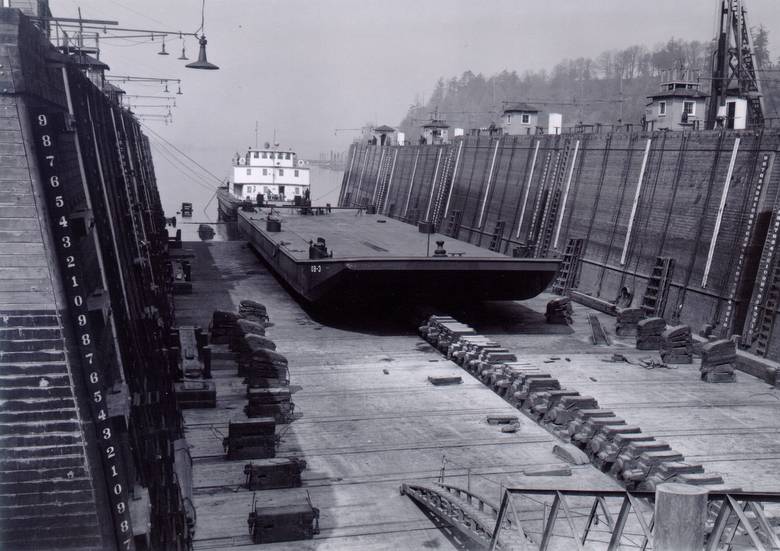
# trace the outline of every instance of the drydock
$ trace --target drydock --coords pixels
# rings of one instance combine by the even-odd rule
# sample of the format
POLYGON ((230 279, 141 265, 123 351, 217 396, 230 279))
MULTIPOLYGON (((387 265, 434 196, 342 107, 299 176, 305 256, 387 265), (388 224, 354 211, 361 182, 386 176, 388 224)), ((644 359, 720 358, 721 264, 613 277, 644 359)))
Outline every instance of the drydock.
MULTIPOLYGON (((413 501, 399 492, 402 484, 431 484, 440 480, 461 487, 497 506, 505 488, 621 492, 622 485, 590 464, 570 465, 553 453, 553 446, 564 443, 418 337, 413 316, 388 319, 390 311, 378 311, 358 319, 338 315, 323 321, 294 300, 270 270, 246 244, 239 242, 185 243, 183 253, 192 257, 192 294, 175 298, 178 323, 207 326, 212 309, 236 310, 243 299, 264 302, 273 325, 265 333, 289 360, 290 383, 296 414, 294 422, 276 428, 281 437, 275 456, 306 461, 301 488, 252 492, 245 488, 244 461, 226 460, 221 442, 229 421, 246 403, 246 388, 226 347, 214 347, 212 369, 217 391, 217 409, 185 410, 185 431, 193 459, 193 500, 198 516, 193 549, 252 549, 246 521, 255 499, 257 507, 302 502, 308 495, 319 512, 319 532, 313 540, 263 545, 262 549, 458 549, 458 539, 441 530, 413 501), (518 416, 517 432, 508 433, 487 422, 488 417, 518 416), (462 384, 435 387, 428 378, 461 376, 462 384)), ((523 302, 489 302, 480 307, 450 312, 513 352, 529 365, 551 373, 567 388, 592 397, 630 425, 637 425, 713 477, 723 480, 710 488, 774 493, 780 489, 774 474, 780 466, 780 447, 775 419, 780 411, 777 389, 743 373, 733 385, 713 385, 701 381, 695 364, 672 369, 645 369, 637 361, 652 354, 634 350, 632 338, 616 338, 612 345, 593 346, 585 307, 576 306, 571 327, 544 324, 544 305, 549 295, 523 302), (632 363, 607 362, 615 352, 625 355, 632 363)), ((523 508, 530 537, 541 537, 541 502, 551 505, 553 490, 523 508)), ((571 549, 574 544, 562 516, 550 539, 554 549, 571 549)), ((623 545, 642 540, 641 528, 634 519, 626 525, 623 545)), ((571 504, 575 526, 582 530, 589 506, 571 504)), ((591 544, 609 541, 610 534, 603 523, 591 531, 591 544)), ((612 318, 598 313, 607 328, 612 318)))

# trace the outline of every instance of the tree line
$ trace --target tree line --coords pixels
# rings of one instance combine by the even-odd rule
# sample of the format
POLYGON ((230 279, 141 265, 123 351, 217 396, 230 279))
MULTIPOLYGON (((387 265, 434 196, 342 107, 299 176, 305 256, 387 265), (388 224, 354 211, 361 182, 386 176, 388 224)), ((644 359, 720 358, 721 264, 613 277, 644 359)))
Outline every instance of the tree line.
MULTIPOLYGON (((571 126, 578 123, 603 124, 639 123, 648 102, 647 96, 656 92, 661 82, 684 71, 687 78, 700 81, 702 90, 709 94, 712 57, 716 47, 715 42, 687 41, 674 38, 653 48, 637 45, 620 50, 605 51, 594 59, 584 57, 562 60, 550 70, 516 72, 506 70, 488 77, 468 71, 457 77, 439 79, 429 98, 410 107, 398 128, 412 139, 420 134, 420 126, 437 112, 450 126, 464 128, 484 128, 493 123, 499 125, 504 102, 519 101, 531 104, 542 112, 558 112, 563 114, 564 126, 571 126)), ((772 62, 769 46, 769 33, 762 25, 753 30, 755 55, 763 86, 767 117, 777 117, 780 106, 780 59, 772 62)))

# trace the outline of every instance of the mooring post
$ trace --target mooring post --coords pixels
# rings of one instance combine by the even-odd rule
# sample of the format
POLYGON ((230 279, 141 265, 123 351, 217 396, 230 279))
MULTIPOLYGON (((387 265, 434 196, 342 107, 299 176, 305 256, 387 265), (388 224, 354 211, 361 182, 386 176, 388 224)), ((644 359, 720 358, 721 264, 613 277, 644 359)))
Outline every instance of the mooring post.
POLYGON ((660 484, 656 489, 655 510, 655 520, 653 548, 657 551, 702 551, 704 544, 704 534, 707 504, 707 490, 700 487, 677 483, 660 484))

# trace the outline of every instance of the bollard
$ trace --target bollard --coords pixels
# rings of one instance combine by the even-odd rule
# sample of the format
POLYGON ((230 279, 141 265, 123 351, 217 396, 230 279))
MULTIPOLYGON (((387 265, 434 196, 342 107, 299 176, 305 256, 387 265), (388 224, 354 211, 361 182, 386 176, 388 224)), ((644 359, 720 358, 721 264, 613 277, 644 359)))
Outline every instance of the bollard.
POLYGON ((202 359, 204 368, 203 373, 203 379, 212 379, 211 370, 211 357, 212 359, 211 351, 212 353, 211 346, 207 345, 202 348, 202 359))
POLYGON ((653 548, 657 551, 702 551, 704 544, 704 538, 707 503, 707 490, 701 487, 677 483, 660 484, 656 489, 653 548))

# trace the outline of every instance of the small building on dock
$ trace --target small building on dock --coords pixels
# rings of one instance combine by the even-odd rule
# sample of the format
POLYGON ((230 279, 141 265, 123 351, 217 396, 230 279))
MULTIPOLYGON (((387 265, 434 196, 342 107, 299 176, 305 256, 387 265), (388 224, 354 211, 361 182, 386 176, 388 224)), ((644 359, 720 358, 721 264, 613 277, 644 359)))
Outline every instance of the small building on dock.
POLYGON ((509 135, 527 135, 536 133, 536 129, 539 122, 539 110, 533 106, 523 102, 505 102, 502 115, 504 132, 509 135))
POLYGON ((644 126, 649 130, 686 130, 703 128, 703 122, 706 117, 706 101, 709 95, 700 89, 700 83, 684 78, 678 78, 661 83, 659 91, 647 97, 651 100, 646 106, 644 126))
POLYGON ((450 126, 443 120, 434 115, 431 120, 423 125, 423 134, 422 136, 427 144, 445 144, 449 143, 449 130, 450 126))

